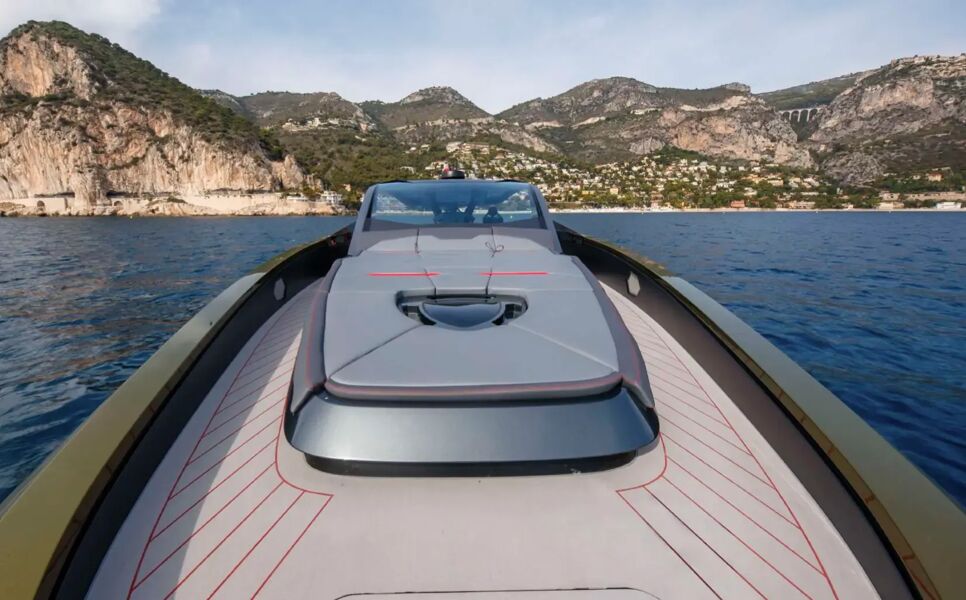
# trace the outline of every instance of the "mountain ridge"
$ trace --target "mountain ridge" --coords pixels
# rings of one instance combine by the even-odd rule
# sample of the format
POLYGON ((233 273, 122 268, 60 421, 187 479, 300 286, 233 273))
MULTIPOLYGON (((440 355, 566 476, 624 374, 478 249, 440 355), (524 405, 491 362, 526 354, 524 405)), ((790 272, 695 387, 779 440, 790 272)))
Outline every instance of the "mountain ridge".
POLYGON ((667 149, 680 149, 716 159, 770 163, 794 169, 821 169, 847 185, 865 185, 891 174, 939 168, 961 169, 966 160, 966 55, 902 58, 878 68, 757 95, 741 82, 700 89, 660 87, 621 75, 591 80, 547 98, 533 98, 492 115, 450 86, 420 88, 396 101, 350 101, 333 91, 298 93, 272 90, 238 97, 219 90, 195 90, 106 39, 60 22, 27 22, 0 40, 0 197, 68 192, 97 203, 117 194, 206 193, 212 190, 277 190, 319 185, 357 190, 378 179, 413 173, 446 155, 447 143, 480 142, 590 165, 634 160, 667 149), (790 110, 811 107, 808 116, 790 110))

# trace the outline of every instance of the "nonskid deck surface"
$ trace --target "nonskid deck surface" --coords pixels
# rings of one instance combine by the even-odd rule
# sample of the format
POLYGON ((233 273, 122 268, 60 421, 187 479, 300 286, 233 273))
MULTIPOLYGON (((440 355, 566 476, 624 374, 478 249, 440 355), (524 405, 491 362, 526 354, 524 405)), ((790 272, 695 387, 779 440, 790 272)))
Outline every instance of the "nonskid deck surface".
POLYGON ((330 598, 366 593, 632 588, 660 598, 864 598, 876 595, 859 564, 807 492, 732 402, 690 356, 655 321, 613 290, 608 291, 643 352, 662 423, 660 444, 622 468, 590 474, 490 478, 372 478, 337 476, 312 470, 280 434, 284 402, 312 286, 283 307, 242 349, 182 432, 138 499, 106 556, 88 594, 90 598, 197 598, 201 597, 330 598))

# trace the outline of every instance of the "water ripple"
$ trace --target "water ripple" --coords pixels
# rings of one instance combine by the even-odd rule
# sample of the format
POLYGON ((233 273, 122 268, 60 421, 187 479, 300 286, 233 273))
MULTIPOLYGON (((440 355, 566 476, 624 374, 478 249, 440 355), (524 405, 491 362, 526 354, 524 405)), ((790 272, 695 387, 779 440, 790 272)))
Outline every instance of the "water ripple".
MULTIPOLYGON (((885 218, 881 214, 764 213, 752 214, 560 215, 560 221, 589 234, 615 241, 663 263, 723 303, 812 373, 954 496, 966 504, 966 261, 966 215, 914 213, 885 218)), ((259 263, 288 248, 316 238, 348 222, 345 218, 103 219, 0 219, 0 438, 0 499, 22 480, 185 321, 227 285, 259 263)))
POLYGON ((663 264, 724 304, 809 371, 962 503, 966 505, 966 325, 964 285, 966 281, 966 214, 909 213, 888 218, 876 213, 786 213, 720 214, 600 215, 561 215, 558 220, 590 235, 616 240, 663 264))

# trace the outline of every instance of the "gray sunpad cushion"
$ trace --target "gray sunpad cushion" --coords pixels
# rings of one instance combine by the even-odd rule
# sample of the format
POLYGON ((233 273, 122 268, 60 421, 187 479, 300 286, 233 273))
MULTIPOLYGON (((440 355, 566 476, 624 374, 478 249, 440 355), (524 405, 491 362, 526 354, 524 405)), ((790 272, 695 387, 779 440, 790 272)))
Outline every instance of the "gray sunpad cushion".
POLYGON ((450 251, 452 239, 443 243, 424 235, 420 242, 420 252, 410 254, 398 246, 387 252, 363 252, 360 256, 345 259, 329 291, 325 319, 324 362, 330 390, 349 397, 378 397, 379 388, 401 395, 407 390, 419 390, 450 398, 473 396, 473 388, 505 389, 502 398, 578 395, 603 391, 619 382, 617 352, 594 291, 579 268, 569 258, 523 242, 524 250, 491 252, 484 244, 492 235, 458 240, 459 251, 450 251), (523 295, 530 310, 507 325, 478 330, 456 330, 420 324, 402 314, 396 306, 397 294, 487 294, 523 295), (547 275, 486 275, 492 273, 543 272, 547 275), (417 273, 440 273, 420 277, 417 273))

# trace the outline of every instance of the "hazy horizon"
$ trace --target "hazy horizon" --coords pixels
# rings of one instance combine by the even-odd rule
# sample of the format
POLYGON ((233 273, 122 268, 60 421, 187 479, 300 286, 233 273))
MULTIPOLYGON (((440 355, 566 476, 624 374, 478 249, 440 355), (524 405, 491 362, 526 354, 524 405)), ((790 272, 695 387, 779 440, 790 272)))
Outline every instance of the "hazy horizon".
POLYGON ((4 34, 26 20, 64 20, 84 30, 104 35, 194 88, 217 89, 239 96, 265 91, 334 92, 354 102, 369 100, 395 101, 418 89, 439 85, 452 87, 492 114, 532 98, 553 96, 589 80, 623 75, 661 87, 706 88, 731 82, 748 83, 757 94, 874 68, 900 57, 930 54, 958 55, 964 51, 962 33, 966 28, 966 5, 940 0, 915 3, 859 1, 842 4, 829 1, 791 2, 749 2, 729 6, 708 2, 601 2, 492 0, 484 5, 425 0, 406 3, 375 0, 344 3, 289 2, 286 7, 260 0, 237 4, 222 0, 195 2, 180 0, 7 0, 0 8, 0 31, 4 34))

